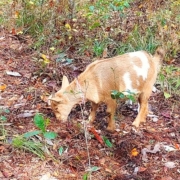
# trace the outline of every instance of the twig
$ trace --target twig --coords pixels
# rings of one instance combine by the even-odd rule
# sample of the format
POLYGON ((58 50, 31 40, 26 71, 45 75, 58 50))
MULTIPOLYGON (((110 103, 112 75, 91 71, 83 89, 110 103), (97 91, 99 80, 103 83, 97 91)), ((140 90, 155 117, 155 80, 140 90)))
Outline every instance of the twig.
MULTIPOLYGON (((83 109, 82 105, 80 105, 83 122, 83 124, 85 139, 86 147, 88 159, 89 169, 91 168, 91 162, 89 150, 88 144, 87 129, 87 128, 83 114, 83 109)), ((85 99, 84 94, 80 85, 77 78, 76 77, 76 81, 79 91, 80 89, 80 93, 82 93, 82 101, 85 106, 85 99)), ((91 173, 90 171, 89 178, 91 180, 91 173)))

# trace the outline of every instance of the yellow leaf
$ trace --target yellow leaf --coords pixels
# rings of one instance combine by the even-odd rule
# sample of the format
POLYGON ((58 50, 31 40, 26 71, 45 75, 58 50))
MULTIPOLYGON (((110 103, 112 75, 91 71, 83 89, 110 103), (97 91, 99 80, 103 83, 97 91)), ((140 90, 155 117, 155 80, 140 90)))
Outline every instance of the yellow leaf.
POLYGON ((137 156, 139 153, 136 148, 133 148, 131 152, 131 156, 137 156))
POLYGON ((19 18, 19 12, 17 10, 15 13, 15 18, 19 18))
POLYGON ((51 47, 50 50, 53 51, 55 50, 55 47, 51 47))
POLYGON ((175 24, 171 24, 171 27, 176 28, 176 25, 175 24))
POLYGON ((49 64, 50 62, 50 60, 45 56, 47 55, 41 54, 42 59, 43 57, 43 61, 45 64, 49 64))
POLYGON ((7 85, 5 84, 1 84, 0 87, 0 91, 4 91, 6 89, 7 85))
POLYGON ((34 2, 33 1, 29 1, 29 4, 34 5, 34 2))
POLYGON ((139 8, 139 9, 143 7, 143 5, 141 3, 138 8, 139 8))
POLYGON ((77 19, 73 18, 72 20, 73 22, 77 22, 77 19))
POLYGON ((17 36, 19 34, 23 34, 22 30, 21 32, 20 30, 18 33, 17 31, 17 36))
POLYGON ((66 22, 65 27, 66 29, 70 31, 71 31, 71 26, 67 23, 66 22))
POLYGON ((5 135, 1 136, 0 135, 0 140, 5 140, 6 139, 5 135))
POLYGON ((77 32, 79 31, 75 29, 71 29, 75 32, 77 32))
POLYGON ((166 24, 163 28, 164 28, 165 31, 166 29, 167 31, 168 27, 166 24))
POLYGON ((164 91, 164 95, 165 99, 167 99, 171 97, 171 95, 169 93, 165 92, 164 91))

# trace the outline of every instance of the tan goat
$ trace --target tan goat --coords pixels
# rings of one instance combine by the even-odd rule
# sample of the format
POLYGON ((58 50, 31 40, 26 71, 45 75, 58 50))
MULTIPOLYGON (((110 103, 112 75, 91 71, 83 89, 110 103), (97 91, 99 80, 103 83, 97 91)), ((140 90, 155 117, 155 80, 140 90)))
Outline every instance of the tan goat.
POLYGON ((111 90, 117 90, 121 92, 128 90, 137 94, 139 94, 138 100, 140 104, 140 110, 136 118, 133 123, 134 126, 138 127, 141 122, 146 122, 146 117, 148 113, 148 100, 151 94, 152 89, 154 84, 164 56, 164 51, 161 49, 157 49, 155 55, 153 56, 146 52, 142 51, 133 52, 111 58, 96 61, 88 65, 85 71, 82 73, 69 84, 67 77, 63 75, 62 85, 61 89, 52 96, 52 94, 49 98, 51 107, 56 116, 57 119, 64 121, 66 121, 70 112, 74 105, 86 100, 92 101, 92 110, 89 117, 91 124, 95 119, 96 111, 100 102, 106 103, 107 107, 107 112, 110 114, 108 124, 107 130, 114 131, 115 127, 114 115, 116 108, 116 100, 111 98, 111 90))

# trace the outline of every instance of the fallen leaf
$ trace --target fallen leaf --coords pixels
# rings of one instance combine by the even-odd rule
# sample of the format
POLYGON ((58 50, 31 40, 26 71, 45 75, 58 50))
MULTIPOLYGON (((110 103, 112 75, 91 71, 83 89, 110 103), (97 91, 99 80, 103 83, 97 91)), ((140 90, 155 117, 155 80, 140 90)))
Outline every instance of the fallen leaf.
POLYGON ((162 147, 168 152, 174 151, 177 150, 173 147, 171 146, 173 145, 163 145, 162 143, 162 147))
POLYGON ((176 149, 180 150, 180 145, 176 143, 174 145, 176 149))
POLYGON ((4 135, 2 136, 0 136, 0 140, 5 140, 6 138, 6 136, 4 135))
POLYGON ((16 31, 14 27, 11 32, 13 35, 16 35, 16 31))
POLYGON ((31 111, 26 110, 25 112, 17 115, 18 118, 23 117, 23 118, 27 117, 31 117, 35 115, 35 111, 33 110, 29 110, 31 111))
POLYGON ((50 50, 53 51, 55 50, 55 47, 50 47, 50 50))
POLYGON ((44 63, 47 64, 51 63, 50 62, 50 61, 45 54, 41 54, 41 58, 42 58, 44 63))
POLYGON ((6 89, 7 85, 5 84, 1 84, 0 87, 0 91, 4 91, 6 89))
POLYGON ((45 174, 39 179, 42 180, 58 180, 56 178, 52 177, 50 173, 49 172, 45 174))
POLYGON ((139 167, 138 173, 139 172, 143 172, 148 168, 143 167, 139 167))
POLYGON ((171 118, 171 112, 169 111, 165 111, 161 113, 164 117, 169 118, 171 118))
POLYGON ((11 170, 7 169, 3 169, 2 174, 5 176, 3 177, 10 178, 12 175, 13 177, 13 172, 11 170))
POLYGON ((6 148, 2 145, 0 147, 0 152, 3 153, 4 152, 6 148))
POLYGON ((93 166, 94 167, 90 167, 85 171, 93 172, 97 171, 101 169, 101 167, 93 166))
POLYGON ((99 160, 99 162, 101 165, 105 165, 106 160, 104 159, 106 158, 103 158, 99 160))
POLYGON ((19 104, 14 104, 14 108, 18 108, 24 106, 26 104, 24 103, 17 103, 19 104))
POLYGON ((26 97, 27 101, 31 101, 32 99, 33 98, 31 94, 27 95, 27 99, 26 97))
POLYGON ((92 128, 89 128, 89 131, 93 133, 96 139, 102 144, 104 144, 103 141, 102 137, 98 134, 94 127, 90 127, 92 128))
POLYGON ((164 95, 165 99, 167 99, 171 97, 171 95, 169 93, 165 92, 164 91, 164 95))
POLYGON ((159 119, 157 117, 153 117, 152 121, 155 122, 157 122, 159 119))
POLYGON ((9 75, 19 77, 21 76, 21 74, 17 72, 10 71, 6 71, 6 74, 9 75))
POLYGON ((139 153, 137 150, 137 148, 133 148, 131 152, 131 156, 135 156, 134 157, 138 155, 139 153))
POLYGON ((135 167, 134 172, 133 174, 137 175, 137 172, 143 172, 148 168, 142 167, 135 167))
POLYGON ((71 31, 71 27, 70 24, 66 23, 65 26, 65 28, 69 31, 71 31))
POLYGON ((19 11, 16 11, 14 16, 15 18, 19 18, 19 13, 20 15, 19 11))
POLYGON ((108 168, 105 168, 105 171, 109 173, 112 173, 112 170, 108 168))
POLYGON ((8 65, 12 63, 13 63, 13 59, 10 58, 7 62, 7 66, 8 65))
POLYGON ((144 148, 141 150, 142 156, 142 160, 146 162, 148 161, 147 154, 147 152, 155 154, 156 153, 160 151, 160 143, 159 143, 155 144, 155 145, 153 150, 151 150, 148 148, 144 148))

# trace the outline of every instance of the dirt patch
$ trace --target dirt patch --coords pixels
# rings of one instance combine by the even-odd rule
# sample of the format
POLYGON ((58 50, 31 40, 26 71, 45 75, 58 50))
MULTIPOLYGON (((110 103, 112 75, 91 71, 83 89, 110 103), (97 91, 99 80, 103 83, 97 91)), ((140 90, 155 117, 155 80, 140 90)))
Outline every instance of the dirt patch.
MULTIPOLYGON (((89 102, 85 105, 82 118, 82 114, 80 106, 76 106, 71 113, 69 123, 63 123, 56 120, 51 110, 43 100, 42 96, 50 93, 54 90, 58 90, 61 84, 62 74, 66 74, 71 80, 81 72, 92 61, 86 57, 73 57, 73 65, 69 66, 59 63, 55 63, 54 58, 50 57, 51 63, 45 67, 41 67, 37 62, 38 54, 30 48, 31 42, 30 38, 11 35, 2 30, 0 34, 0 83, 8 86, 0 92, 0 107, 9 109, 11 113, 3 115, 8 119, 4 125, 6 132, 6 138, 1 136, 0 147, 0 179, 25 179, 41 179, 45 178, 50 179, 82 179, 85 174, 89 163, 89 159, 92 167, 99 167, 91 175, 91 179, 96 180, 140 180, 161 180, 180 179, 180 146, 179 103, 180 97, 176 96, 172 97, 167 100, 164 99, 163 93, 159 92, 153 93, 149 102, 151 111, 158 118, 148 117, 146 124, 140 126, 139 130, 134 129, 131 125, 137 114, 136 105, 131 106, 124 103, 119 103, 116 116, 116 125, 117 131, 111 134, 106 131, 107 122, 106 121, 105 105, 103 104, 99 109, 94 127, 98 130, 99 136, 105 136, 113 145, 112 149, 105 144, 101 144, 92 132, 88 132, 88 140, 89 158, 84 133, 84 129, 82 123, 82 119, 87 118, 89 111, 91 107, 89 102), (32 119, 36 112, 40 112, 50 119, 51 122, 48 129, 57 133, 58 137, 53 141, 53 145, 48 147, 51 155, 46 156, 45 160, 41 160, 32 153, 16 149, 12 145, 12 139, 15 135, 24 133, 35 129, 32 119), (66 151, 60 156, 58 152, 59 147, 63 147, 66 151), (18 76, 8 75, 7 71, 20 73, 18 76)), ((73 56, 70 53, 69 57, 73 56)))

